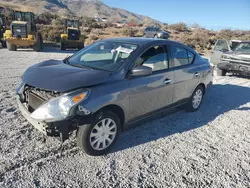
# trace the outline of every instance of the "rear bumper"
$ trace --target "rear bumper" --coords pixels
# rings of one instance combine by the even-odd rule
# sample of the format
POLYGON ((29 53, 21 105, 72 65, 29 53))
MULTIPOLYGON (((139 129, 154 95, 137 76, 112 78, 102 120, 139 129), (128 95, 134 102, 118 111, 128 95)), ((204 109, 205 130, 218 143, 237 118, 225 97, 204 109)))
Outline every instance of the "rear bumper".
POLYGON ((217 64, 217 68, 222 69, 220 70, 225 70, 231 72, 229 71, 236 72, 241 72, 250 73, 250 62, 248 66, 248 64, 239 63, 233 62, 235 63, 227 62, 221 62, 217 64))

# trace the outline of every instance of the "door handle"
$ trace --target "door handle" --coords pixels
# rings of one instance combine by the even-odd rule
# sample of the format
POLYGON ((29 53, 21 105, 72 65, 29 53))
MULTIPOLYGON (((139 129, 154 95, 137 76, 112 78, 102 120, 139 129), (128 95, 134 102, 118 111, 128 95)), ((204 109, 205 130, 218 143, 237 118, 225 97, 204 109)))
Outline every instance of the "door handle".
POLYGON ((197 72, 193 75, 196 77, 200 76, 200 73, 197 72))
POLYGON ((168 84, 172 81, 170 79, 166 79, 165 81, 164 79, 164 84, 168 84))

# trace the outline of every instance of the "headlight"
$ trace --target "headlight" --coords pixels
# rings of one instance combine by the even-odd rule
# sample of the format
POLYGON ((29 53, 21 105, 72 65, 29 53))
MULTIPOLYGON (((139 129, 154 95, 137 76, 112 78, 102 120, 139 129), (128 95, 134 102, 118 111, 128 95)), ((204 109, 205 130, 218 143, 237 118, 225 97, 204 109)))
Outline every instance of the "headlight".
POLYGON ((222 54, 221 59, 230 59, 230 56, 225 54, 222 54))
POLYGON ((34 111, 31 115, 31 117, 37 120, 49 122, 62 120, 67 118, 69 115, 70 110, 73 106, 77 105, 80 101, 85 100, 89 94, 89 91, 84 91, 83 93, 81 89, 81 92, 77 91, 79 92, 70 93, 57 98, 51 100, 47 103, 43 105, 34 111))

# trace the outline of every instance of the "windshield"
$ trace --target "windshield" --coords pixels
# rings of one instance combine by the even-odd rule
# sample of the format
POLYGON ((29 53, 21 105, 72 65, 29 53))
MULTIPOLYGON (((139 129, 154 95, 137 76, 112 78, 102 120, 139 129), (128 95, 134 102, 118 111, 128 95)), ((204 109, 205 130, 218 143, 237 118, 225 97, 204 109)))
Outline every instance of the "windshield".
POLYGON ((236 47, 234 51, 247 52, 249 52, 250 54, 250 42, 246 43, 241 43, 236 47))
POLYGON ((97 42, 87 48, 80 51, 67 60, 67 63, 73 66, 76 66, 86 68, 97 69, 101 70, 110 71, 112 72, 119 69, 130 55, 137 47, 137 45, 124 43, 116 42, 97 42))
POLYGON ((20 21, 25 21, 29 22, 31 18, 31 14, 27 12, 15 12, 14 15, 14 19, 20 21))
POLYGON ((79 26, 79 22, 76 20, 68 20, 67 23, 67 27, 71 27, 78 28, 79 26))

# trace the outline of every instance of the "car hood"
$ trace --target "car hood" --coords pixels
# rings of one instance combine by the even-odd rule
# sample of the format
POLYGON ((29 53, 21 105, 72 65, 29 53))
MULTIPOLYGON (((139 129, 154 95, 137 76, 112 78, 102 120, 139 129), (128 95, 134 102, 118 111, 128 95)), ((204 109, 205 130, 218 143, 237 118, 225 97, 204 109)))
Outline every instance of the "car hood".
POLYGON ((250 62, 250 53, 243 52, 237 51, 231 51, 233 52, 228 52, 224 54, 231 56, 229 57, 236 58, 242 60, 249 60, 250 62))
POLYGON ((32 66, 25 71, 22 77, 23 82, 31 86, 50 91, 65 92, 82 87, 86 87, 99 84, 107 81, 110 77, 110 72, 98 70, 87 69, 75 67, 69 65, 57 60, 48 60, 32 66))

